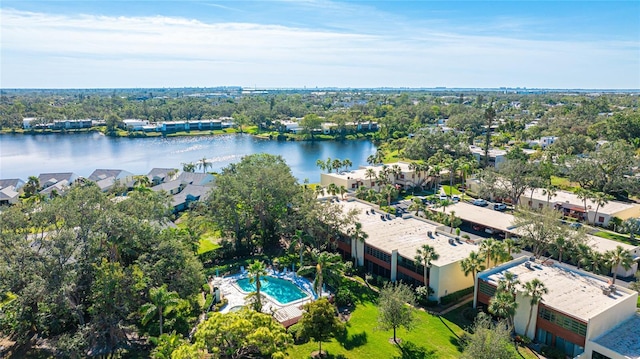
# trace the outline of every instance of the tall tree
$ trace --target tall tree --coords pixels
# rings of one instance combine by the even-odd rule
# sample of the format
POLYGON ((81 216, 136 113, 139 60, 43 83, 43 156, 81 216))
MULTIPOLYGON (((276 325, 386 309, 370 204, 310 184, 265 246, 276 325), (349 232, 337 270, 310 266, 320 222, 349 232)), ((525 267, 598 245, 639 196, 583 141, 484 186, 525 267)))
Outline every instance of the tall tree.
POLYGON ((256 285, 256 292, 251 294, 255 311, 260 312, 262 311, 262 300, 261 295, 262 277, 268 276, 267 275, 266 267, 262 261, 253 260, 255 261, 249 266, 247 270, 249 274, 249 282, 256 285))
POLYGON ((460 263, 465 276, 472 274, 473 281, 475 286, 476 274, 482 270, 486 269, 483 258, 477 253, 479 252, 472 251, 467 258, 463 259, 460 263))
POLYGON ((543 299, 543 295, 547 294, 548 290, 542 281, 535 277, 534 279, 524 284, 524 296, 530 298, 529 304, 530 304, 528 320, 525 329, 525 336, 528 335, 528 331, 530 324, 533 312, 533 308, 543 299))
POLYGON ((615 249, 605 252, 605 258, 606 262, 609 266, 613 275, 613 279, 612 284, 615 284, 616 279, 617 275, 617 271, 620 266, 628 271, 630 269, 633 262, 633 258, 630 252, 622 247, 618 245, 615 249))
POLYGON ((429 271, 432 261, 439 259, 439 255, 434 248, 426 244, 416 250, 416 254, 414 258, 416 266, 423 266, 423 272, 424 278, 423 276, 424 285, 427 286, 429 281, 428 279, 429 271))
POLYGON ((206 173, 207 169, 212 168, 213 164, 205 157, 204 157, 198 161, 198 168, 202 169, 203 173, 206 173))
POLYGON ((312 265, 307 265, 302 267, 298 270, 298 274, 303 275, 314 274, 315 277, 314 282, 314 288, 319 296, 322 294, 325 281, 331 284, 337 284, 345 268, 345 266, 339 254, 327 252, 321 252, 314 249, 312 252, 312 265))
POLYGON ((355 242, 354 250, 355 259, 354 261, 355 267, 358 267, 360 264, 358 260, 358 246, 360 243, 365 244, 366 239, 368 238, 368 234, 363 231, 361 222, 356 222, 353 227, 349 232, 351 240, 355 242))
POLYGON ((150 302, 144 304, 141 308, 142 317, 141 321, 143 325, 145 325, 158 315, 159 320, 159 332, 161 337, 163 334, 163 318, 174 310, 178 304, 180 299, 177 293, 168 291, 166 285, 162 285, 161 287, 157 287, 149 289, 149 298, 150 302))
POLYGON ((500 321, 494 324, 490 316, 480 312, 475 321, 470 335, 463 341, 464 349, 460 358, 467 359, 511 359, 519 356, 512 342, 510 330, 504 321, 500 321))
POLYGON ((325 298, 321 298, 315 301, 305 304, 300 324, 302 330, 301 335, 312 339, 319 343, 319 355, 322 356, 322 342, 328 340, 344 330, 344 326, 338 317, 334 306, 325 298))
POLYGON ((614 199, 614 197, 603 192, 592 192, 591 195, 590 200, 592 200, 596 205, 596 207, 592 224, 595 225, 597 220, 598 220, 598 217, 597 217, 599 209, 609 203, 609 201, 614 199))
POLYGON ((378 304, 378 329, 385 330, 393 329, 393 337, 394 343, 398 344, 396 332, 398 328, 403 327, 408 330, 412 329, 415 318, 414 314, 415 296, 412 289, 401 283, 391 284, 393 283, 386 283, 380 292, 378 304))

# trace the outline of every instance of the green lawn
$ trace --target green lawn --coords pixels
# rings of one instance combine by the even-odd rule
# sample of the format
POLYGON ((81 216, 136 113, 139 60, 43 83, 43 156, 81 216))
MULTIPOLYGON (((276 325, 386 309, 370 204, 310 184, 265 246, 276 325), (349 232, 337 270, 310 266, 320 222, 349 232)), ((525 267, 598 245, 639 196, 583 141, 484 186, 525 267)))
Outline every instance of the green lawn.
POLYGON ((448 185, 442 185, 442 188, 447 195, 459 195, 463 194, 455 187, 456 186, 452 187, 448 185))
POLYGON ((580 186, 578 185, 580 184, 573 182, 569 181, 567 178, 552 176, 551 179, 551 184, 563 190, 566 190, 571 192, 580 186))
MULTIPOLYGON (((366 302, 358 305, 352 314, 348 323, 346 335, 342 337, 323 344, 322 348, 335 357, 356 358, 387 358, 400 357, 400 351, 396 345, 389 343, 389 338, 392 338, 392 331, 382 331, 374 330, 377 324, 378 309, 372 302, 366 302)), ((432 357, 443 358, 458 358, 460 353, 458 336, 462 335, 463 331, 460 327, 446 319, 434 316, 422 311, 416 311, 416 326, 410 331, 399 329, 396 334, 405 343, 410 342, 425 349, 429 353, 434 353, 432 357)), ((311 352, 318 349, 318 343, 311 341, 305 344, 295 346, 287 352, 290 358, 309 358, 311 352)))
POLYGON ((197 253, 198 255, 209 252, 216 249, 220 247, 220 246, 216 241, 217 237, 212 236, 208 236, 204 235, 206 236, 201 237, 199 241, 199 245, 197 253))
POLYGON ((620 242, 629 244, 633 244, 629 237, 627 236, 611 232, 605 231, 599 231, 592 234, 594 235, 603 238, 614 240, 620 242))

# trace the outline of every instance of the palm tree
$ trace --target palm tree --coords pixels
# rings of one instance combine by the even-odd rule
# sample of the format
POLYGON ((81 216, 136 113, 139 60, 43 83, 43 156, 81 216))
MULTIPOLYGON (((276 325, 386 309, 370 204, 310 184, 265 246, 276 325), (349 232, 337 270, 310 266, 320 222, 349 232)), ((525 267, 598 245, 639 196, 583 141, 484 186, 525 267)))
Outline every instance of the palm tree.
POLYGON ((34 176, 29 176, 28 180, 24 186, 23 187, 24 194, 26 198, 28 198, 32 196, 36 193, 37 193, 40 188, 40 182, 38 177, 34 176))
POLYGON ((618 266, 622 266, 624 269, 629 270, 633 262, 633 258, 630 252, 622 247, 618 245, 615 249, 605 252, 605 261, 607 265, 609 265, 613 274, 613 279, 612 284, 615 284, 617 273, 618 266))
POLYGON ((588 215, 587 200, 589 200, 592 196, 592 192, 589 190, 582 188, 578 188, 575 192, 575 193, 578 198, 579 199, 583 201, 584 207, 584 212, 585 218, 584 218, 588 223, 588 215))
POLYGON ((494 297, 490 301, 488 308, 488 311, 494 315, 506 319, 508 327, 512 330, 513 326, 513 317, 515 314, 518 305, 513 294, 506 291, 497 291, 494 297))
POLYGON ((419 216, 418 215, 421 210, 424 210, 425 206, 421 199, 416 197, 415 196, 412 200, 412 203, 409 205, 408 210, 411 211, 415 211, 415 216, 419 216))
MULTIPOLYGON (((369 179, 370 180, 376 177, 376 173, 374 169, 372 168, 367 168, 365 172, 365 178, 369 179)), ((371 187, 373 187, 372 185, 371 187)))
POLYGON ((478 252, 472 251, 469 256, 461 261, 461 266, 465 276, 472 274, 473 281, 475 282, 476 274, 482 270, 486 269, 483 259, 478 252))
POLYGON ((495 258, 495 252, 498 250, 497 245, 498 247, 498 243, 495 239, 491 238, 488 238, 481 242, 480 247, 480 254, 486 258, 486 268, 490 268, 490 261, 494 256, 495 258))
POLYGON ((134 186, 137 187, 142 187, 146 188, 150 186, 151 185, 151 181, 148 176, 144 175, 137 175, 139 176, 134 176, 134 186))
POLYGON ((206 170, 213 167, 213 164, 206 159, 206 157, 204 157, 198 161, 198 168, 202 169, 204 174, 205 172, 206 174, 206 170))
POLYGON ((339 280, 344 270, 345 266, 339 254, 327 252, 320 252, 315 248, 311 253, 313 264, 315 265, 308 265, 300 268, 297 273, 303 275, 314 273, 315 277, 314 282, 314 288, 319 296, 321 295, 325 280, 331 284, 339 283, 339 280))
POLYGON ((334 159, 332 162, 332 167, 337 171, 335 172, 339 172, 341 167, 342 167, 342 161, 339 159, 334 159))
POLYGON ((513 296, 517 295, 516 294, 516 285, 521 284, 514 273, 507 271, 503 273, 503 277, 498 282, 498 286, 497 291, 504 291, 509 293, 513 296))
POLYGON ((149 296, 150 302, 145 304, 141 307, 142 317, 141 321, 143 325, 145 325, 158 314, 159 320, 159 331, 161 336, 163 333, 163 318, 174 310, 179 303, 179 295, 175 292, 168 292, 166 284, 159 287, 154 287, 149 290, 149 296))
POLYGON ((194 163, 190 162, 188 163, 182 163, 184 173, 185 172, 195 172, 196 166, 194 163))
POLYGON ((297 246, 299 251, 299 267, 303 267, 303 257, 304 251, 307 247, 307 245, 309 237, 301 230, 297 230, 296 229, 295 234, 292 238, 291 246, 292 248, 297 246))
POLYGON ((455 211, 451 211, 449 214, 450 234, 453 233, 453 229, 455 220, 456 219, 455 215, 455 211))
POLYGON ((524 284, 524 297, 530 297, 530 302, 529 315, 524 334, 527 335, 531 320, 534 306, 536 305, 543 299, 542 296, 548 293, 548 289, 545 287, 544 283, 537 278, 536 278, 524 284))
POLYGON ((568 240, 563 236, 559 236, 554 239, 551 244, 550 250, 553 255, 557 256, 559 262, 563 263, 563 254, 571 250, 573 246, 572 242, 568 240))
POLYGON ((594 214, 593 225, 595 225, 597 220, 597 216, 599 209, 601 206, 605 206, 609 201, 614 199, 614 197, 603 192, 593 192, 590 199, 594 202, 596 203, 596 209, 594 214))
POLYGON ((318 198, 319 197, 324 196, 325 192, 325 188, 320 185, 318 185, 315 187, 315 191, 318 198))
POLYGON ((356 222, 354 227, 350 234, 351 236, 351 240, 356 242, 355 243, 355 249, 354 253, 355 257, 355 267, 359 266, 358 259, 358 245, 359 243, 363 243, 363 245, 368 237, 368 234, 362 230, 362 225, 360 222, 356 222))
POLYGON ((327 192, 332 195, 336 195, 337 191, 338 193, 338 188, 336 184, 332 183, 330 183, 327 187, 327 192))
POLYGON ((550 184, 549 184, 544 188, 542 193, 547 196, 547 207, 549 207, 549 205, 551 197, 553 197, 557 196, 558 187, 550 184))
POLYGON ((352 165, 353 165, 352 161, 348 159, 344 159, 342 162, 342 167, 344 167, 347 172, 352 165))
POLYGON ((261 278, 267 275, 266 267, 262 261, 255 260, 248 268, 247 270, 250 276, 249 281, 251 284, 255 283, 256 289, 254 296, 254 303, 253 301, 254 311, 261 312, 262 308, 261 295, 260 293, 261 289, 261 278))
POLYGON ((318 159, 316 162, 317 167, 318 167, 323 171, 327 169, 325 168, 327 168, 325 163, 324 160, 318 159))
POLYGON ((338 188, 338 190, 342 199, 344 199, 344 196, 347 192, 346 186, 342 185, 338 188))
POLYGON ((428 284, 428 272, 432 261, 439 259, 439 254, 437 254, 434 248, 426 244, 416 250, 416 254, 414 258, 416 266, 423 265, 424 285, 427 286, 428 284))
POLYGON ((579 243, 574 249, 573 257, 575 258, 576 265, 579 270, 583 265, 588 267, 592 257, 592 249, 588 245, 583 243, 579 243))
POLYGON ((390 206, 392 197, 395 198, 397 195, 397 190, 392 185, 388 184, 381 190, 382 194, 384 194, 387 200, 387 206, 390 206))
POLYGON ((509 259, 511 259, 512 253, 515 251, 520 249, 520 246, 518 242, 517 242, 512 238, 508 238, 503 241, 504 247, 507 253, 509 259))

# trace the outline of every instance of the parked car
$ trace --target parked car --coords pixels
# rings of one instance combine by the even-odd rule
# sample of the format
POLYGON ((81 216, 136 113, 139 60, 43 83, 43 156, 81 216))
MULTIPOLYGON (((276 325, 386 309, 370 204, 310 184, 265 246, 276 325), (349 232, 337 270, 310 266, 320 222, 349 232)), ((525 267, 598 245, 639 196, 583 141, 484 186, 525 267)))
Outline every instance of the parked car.
POLYGON ((497 232, 495 229, 489 228, 485 228, 485 230, 484 231, 489 234, 493 234, 497 232))
POLYGON ((460 196, 458 195, 453 195, 452 197, 452 201, 457 203, 458 202, 460 201, 460 196))
POLYGON ((482 199, 475 199, 472 203, 477 206, 484 207, 488 206, 488 202, 486 200, 482 199))
POLYGON ((570 227, 577 230, 578 229, 582 227, 582 224, 577 222, 572 222, 574 223, 570 223, 569 226, 570 227))
POLYGON ((476 224, 472 226, 472 229, 476 231, 481 231, 485 228, 483 226, 476 224))
POLYGON ((439 199, 439 200, 444 201, 444 200, 448 200, 448 196, 445 194, 440 194, 439 199))
POLYGON ((497 211, 503 211, 507 209, 507 206, 505 204, 501 203, 496 203, 493 205, 493 209, 497 211))

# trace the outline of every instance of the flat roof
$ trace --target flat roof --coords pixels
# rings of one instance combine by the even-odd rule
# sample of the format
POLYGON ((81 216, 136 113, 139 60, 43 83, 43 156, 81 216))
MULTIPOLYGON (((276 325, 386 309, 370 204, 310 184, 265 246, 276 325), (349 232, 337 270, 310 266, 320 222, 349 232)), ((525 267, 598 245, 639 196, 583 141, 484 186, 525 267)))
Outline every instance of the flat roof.
POLYGON ((617 246, 621 246, 624 249, 629 251, 633 253, 639 249, 640 249, 640 246, 636 246, 604 238, 588 234, 587 235, 587 244, 594 250, 600 253, 603 253, 610 250, 615 250, 617 246))
MULTIPOLYGON (((551 197, 549 201, 550 205, 557 203, 567 203, 578 206, 584 210, 584 202, 573 193, 565 191, 557 191, 555 196, 551 197)), ((608 203, 598 208, 598 213, 611 215, 634 207, 634 205, 617 201, 609 201, 608 203)), ((543 189, 537 188, 533 193, 532 198, 541 201, 547 201, 547 195, 543 193, 543 189)), ((597 204, 590 200, 586 202, 588 210, 593 211, 597 208, 597 204)), ((527 191, 526 197, 531 197, 531 191, 527 191)))
POLYGON ((403 218, 391 216, 391 220, 379 218, 381 214, 377 209, 375 214, 365 214, 374 207, 369 204, 353 200, 348 202, 342 201, 343 211, 347 212, 352 209, 357 209, 359 213, 356 218, 362 225, 362 229, 368 236, 365 243, 389 253, 397 249, 399 254, 408 259, 413 259, 416 254, 416 250, 426 244, 432 246, 439 255, 439 259, 431 263, 436 266, 444 266, 461 260, 468 257, 470 252, 479 249, 475 244, 461 243, 455 242, 453 246, 449 241, 449 237, 442 234, 436 234, 436 225, 430 223, 423 220, 411 217, 403 218), (428 237, 427 231, 433 232, 432 238, 428 237))
POLYGON ((608 278, 600 277, 590 273, 579 270, 571 269, 554 261, 550 264, 532 263, 531 269, 526 267, 527 258, 520 258, 479 274, 479 277, 496 285, 507 271, 515 274, 520 283, 528 282, 536 278, 543 282, 549 292, 543 296, 542 303, 571 316, 586 321, 614 306, 633 295, 630 290, 616 286, 618 289, 615 294, 603 295, 602 287, 609 287, 608 278))
MULTIPOLYGON (((375 172, 377 176, 382 169, 383 169, 383 165, 379 165, 375 166, 361 166, 360 168, 348 171, 335 172, 329 173, 323 173, 326 175, 338 178, 345 179, 351 178, 352 179, 369 180, 366 175, 367 169, 372 168, 375 172)), ((388 168, 392 168, 395 165, 399 166, 404 173, 413 171, 409 169, 409 163, 405 162, 396 162, 394 163, 385 164, 388 168)), ((376 179, 372 177, 371 181, 376 181, 376 179)))
POLYGON ((640 358, 640 314, 636 313, 634 316, 594 340, 594 342, 619 354, 626 358, 635 359, 640 358))
POLYGON ((483 225, 484 226, 493 228, 507 232, 513 232, 514 228, 513 225, 515 218, 513 215, 498 211, 493 210, 488 207, 483 207, 477 206, 461 201, 451 205, 446 208, 446 212, 449 213, 455 210, 455 215, 463 220, 483 225))

